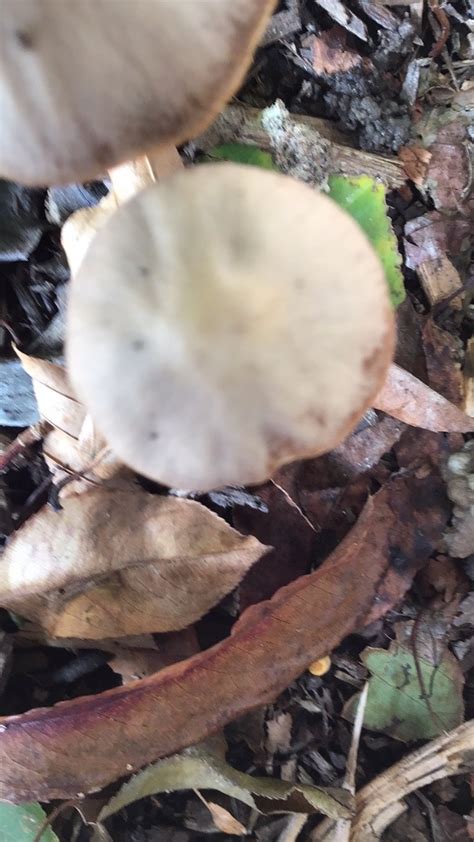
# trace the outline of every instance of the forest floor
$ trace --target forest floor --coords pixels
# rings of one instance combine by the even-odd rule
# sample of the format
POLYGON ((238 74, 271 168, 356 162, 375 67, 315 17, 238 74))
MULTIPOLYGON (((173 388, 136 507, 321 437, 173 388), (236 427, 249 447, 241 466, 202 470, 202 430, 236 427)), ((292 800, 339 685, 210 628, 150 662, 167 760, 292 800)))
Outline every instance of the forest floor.
MULTIPOLYGON (((222 761, 223 739, 229 778, 218 793, 204 760, 196 781, 184 766, 182 787, 165 783, 149 796, 122 808, 97 826, 96 818, 117 787, 72 803, 56 798, 45 807, 59 841, 189 842, 210 837, 218 842, 238 837, 263 842, 318 840, 466 842, 474 837, 474 819, 469 817, 472 794, 473 736, 459 737, 457 766, 440 742, 436 749, 440 774, 433 773, 422 755, 414 784, 404 788, 413 753, 447 737, 473 716, 474 447, 455 425, 440 433, 372 409, 343 444, 327 455, 288 466, 259 488, 227 488, 204 495, 186 495, 239 531, 273 548, 241 572, 237 585, 186 629, 138 635, 134 625, 121 636, 106 634, 85 641, 76 627, 58 636, 47 626, 6 602, 0 610, 0 715, 9 716, 121 687, 225 641, 241 614, 342 552, 362 554, 368 569, 376 553, 390 555, 391 578, 385 577, 363 622, 356 616, 336 648, 315 645, 316 663, 292 682, 273 703, 258 707, 227 723, 219 744, 205 744, 222 761), (368 792, 370 823, 362 825, 363 799, 356 800, 356 816, 337 832, 300 793, 285 810, 283 794, 251 797, 251 786, 232 777, 234 772, 318 787, 354 787, 357 794, 373 780, 381 787, 368 792), (362 732, 354 735, 354 717, 365 686, 369 686, 362 732), (369 517, 367 506, 372 505, 372 545, 361 535, 360 523, 369 517), (393 815, 385 816, 387 784, 394 806, 393 815), (400 762, 392 777, 378 779, 400 762), (242 800, 229 782, 247 794, 242 800)), ((470 0, 413 0, 405 5, 357 0, 285 0, 274 15, 240 93, 206 133, 179 150, 186 166, 221 156, 242 155, 241 145, 270 153, 279 169, 323 188, 332 174, 377 176, 386 187, 388 213, 397 239, 406 294, 397 307, 397 363, 466 414, 474 417, 474 270, 473 266, 474 8, 470 0), (284 139, 262 130, 261 111, 279 102, 284 139), (324 167, 318 155, 319 143, 324 149, 324 167)), ((42 191, 0 181, 0 448, 4 458, 0 496, 0 531, 6 545, 46 510, 48 519, 65 516, 58 488, 63 475, 47 466, 41 437, 13 453, 17 436, 40 419, 31 386, 13 349, 19 347, 26 370, 34 372, 28 360, 60 353, 69 268, 60 240, 63 223, 77 209, 96 206, 111 186, 107 180, 42 191)), ((138 477, 140 492, 176 501, 176 492, 138 477)), ((237 692, 247 664, 236 660, 234 680, 237 692)), ((219 697, 209 685, 209 706, 219 705, 219 697)), ((106 742, 98 748, 91 761, 98 767, 106 742)), ((314 615, 329 609, 315 601, 314 615)))

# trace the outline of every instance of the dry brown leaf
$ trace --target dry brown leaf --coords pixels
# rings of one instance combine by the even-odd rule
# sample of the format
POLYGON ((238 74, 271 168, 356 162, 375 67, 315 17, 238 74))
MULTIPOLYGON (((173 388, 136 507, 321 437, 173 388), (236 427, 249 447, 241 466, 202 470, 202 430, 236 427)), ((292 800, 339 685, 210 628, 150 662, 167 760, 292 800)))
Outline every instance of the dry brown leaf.
POLYGON ((89 483, 114 478, 130 477, 132 472, 124 466, 110 450, 105 455, 106 445, 105 439, 98 433, 81 403, 77 401, 64 364, 60 359, 45 359, 33 356, 17 349, 15 350, 25 370, 32 379, 41 419, 52 426, 46 433, 43 440, 43 454, 48 465, 58 483, 74 474, 81 478, 74 481, 63 490, 62 495, 86 490, 90 487, 89 483))
POLYGON ((215 825, 217 829, 224 833, 232 835, 245 835, 247 831, 244 825, 237 820, 230 812, 220 805, 206 800, 199 791, 195 792, 208 809, 212 816, 215 825))
POLYGON ((408 178, 418 186, 422 186, 424 183, 429 163, 431 159, 432 155, 427 149, 420 145, 414 144, 415 145, 400 147, 398 154, 408 178))
POLYGON ((474 419, 467 415, 461 410, 408 372, 392 363, 384 385, 374 401, 374 407, 410 425, 435 432, 457 432, 461 433, 474 432, 474 419))
POLYGON ((50 634, 58 637, 94 639, 181 629, 193 623, 237 585, 244 574, 266 549, 255 537, 241 535, 202 505, 193 501, 151 495, 133 486, 127 489, 111 491, 101 488, 65 498, 61 513, 46 507, 26 522, 11 539, 0 562, 0 604, 38 623, 50 634))
POLYGON ((200 741, 245 711, 271 701, 317 657, 327 654, 348 634, 362 625, 380 591, 388 568, 409 564, 414 557, 427 559, 447 523, 447 514, 426 522, 426 495, 433 481, 430 475, 415 482, 410 475, 400 475, 369 500, 354 528, 319 569, 281 589, 272 600, 251 607, 241 616, 229 638, 188 660, 175 664, 144 680, 91 697, 74 699, 49 709, 33 710, 19 716, 0 719, 0 799, 19 800, 63 798, 99 788, 157 759, 200 741))

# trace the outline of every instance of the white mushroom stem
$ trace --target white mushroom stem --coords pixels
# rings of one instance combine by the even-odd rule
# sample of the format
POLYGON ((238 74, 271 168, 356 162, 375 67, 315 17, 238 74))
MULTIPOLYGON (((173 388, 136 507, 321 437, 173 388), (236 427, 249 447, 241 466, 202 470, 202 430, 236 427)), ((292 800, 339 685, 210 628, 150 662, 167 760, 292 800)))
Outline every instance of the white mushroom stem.
POLYGON ((64 225, 61 234, 61 240, 72 274, 76 273, 96 233, 105 223, 118 207, 135 196, 139 192, 157 181, 169 176, 183 168, 183 162, 175 146, 168 146, 153 151, 150 155, 131 160, 109 170, 112 190, 96 207, 82 209, 71 215, 64 225))
POLYGON ((118 206, 135 196, 140 190, 161 179, 169 176, 183 168, 183 162, 175 146, 167 146, 155 150, 147 155, 124 163, 109 169, 113 192, 118 206))

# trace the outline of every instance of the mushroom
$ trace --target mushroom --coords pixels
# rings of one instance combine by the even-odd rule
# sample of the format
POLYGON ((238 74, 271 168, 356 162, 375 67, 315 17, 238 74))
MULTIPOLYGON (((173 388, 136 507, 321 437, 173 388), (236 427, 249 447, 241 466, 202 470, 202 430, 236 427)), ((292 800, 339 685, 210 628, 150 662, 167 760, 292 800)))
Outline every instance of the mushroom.
POLYGON ((283 463, 329 451, 352 430, 381 386, 393 352, 394 322, 382 266, 360 227, 329 198, 286 176, 250 167, 221 163, 194 167, 147 188, 116 211, 95 236, 72 284, 69 312, 67 354, 71 379, 99 429, 122 460, 141 474, 174 487, 203 490, 228 484, 253 484, 265 480, 283 463))
POLYGON ((163 145, 180 143, 208 125, 240 83, 276 0, 125 0, 118 2, 104 0, 3 0, 0 19, 1 56, 0 61, 0 175, 29 184, 59 183, 90 178, 109 167, 163 145))

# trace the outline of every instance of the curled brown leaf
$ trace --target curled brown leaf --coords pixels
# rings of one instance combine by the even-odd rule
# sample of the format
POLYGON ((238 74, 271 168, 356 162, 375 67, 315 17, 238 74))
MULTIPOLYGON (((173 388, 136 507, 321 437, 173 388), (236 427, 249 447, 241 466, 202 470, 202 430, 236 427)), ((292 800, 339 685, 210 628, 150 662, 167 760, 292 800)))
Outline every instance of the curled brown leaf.
POLYGON ((431 476, 411 488, 409 476, 399 476, 369 500, 351 533, 343 540, 320 569, 283 587, 271 600, 251 607, 242 615, 229 638, 192 658, 166 668, 148 678, 93 696, 67 701, 49 709, 32 710, 20 716, 0 719, 0 798, 16 801, 70 797, 80 792, 96 790, 142 766, 198 742, 244 712, 273 699, 316 658, 330 652, 343 637, 362 625, 378 594, 390 565, 407 564, 414 555, 426 556, 444 528, 448 516, 426 526, 422 516, 427 507, 424 499, 431 476))

